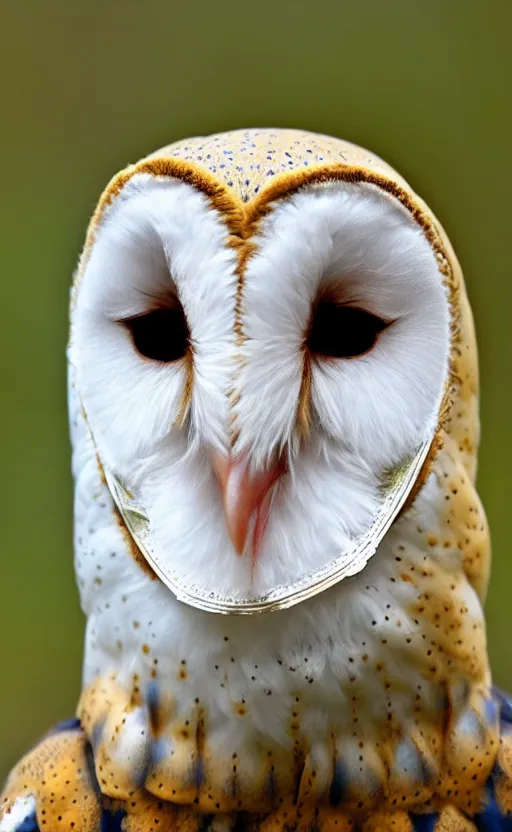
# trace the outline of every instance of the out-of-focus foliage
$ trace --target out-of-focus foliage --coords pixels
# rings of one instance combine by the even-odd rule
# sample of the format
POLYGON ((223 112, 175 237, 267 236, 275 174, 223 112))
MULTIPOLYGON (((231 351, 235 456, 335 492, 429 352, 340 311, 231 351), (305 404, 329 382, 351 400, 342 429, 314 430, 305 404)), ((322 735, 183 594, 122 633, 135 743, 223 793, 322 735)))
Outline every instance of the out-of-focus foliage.
POLYGON ((512 689, 512 663, 507 636, 512 625, 512 560, 509 555, 512 384, 510 247, 511 50, 512 4, 506 0, 386 0, 191 0, 179 3, 168 0, 4 0, 0 5, 0 76, 1 220, 0 273, 2 538, 1 587, 0 776, 49 724, 72 713, 79 688, 83 623, 73 580, 71 522, 72 498, 66 418, 65 375, 68 287, 90 212, 109 177, 128 162, 176 138, 243 126, 295 126, 342 136, 372 148, 398 168, 437 213, 451 237, 464 268, 475 313, 481 350, 483 439, 479 482, 493 532, 495 556, 488 611, 490 645, 496 681, 512 689))

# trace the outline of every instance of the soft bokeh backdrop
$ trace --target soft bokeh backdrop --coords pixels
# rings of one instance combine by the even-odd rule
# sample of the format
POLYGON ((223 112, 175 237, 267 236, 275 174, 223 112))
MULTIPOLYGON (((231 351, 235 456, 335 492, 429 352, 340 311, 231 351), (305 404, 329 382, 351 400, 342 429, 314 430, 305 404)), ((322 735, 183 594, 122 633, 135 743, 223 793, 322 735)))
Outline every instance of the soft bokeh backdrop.
POLYGON ((68 288, 90 212, 111 174, 148 151, 180 137, 246 126, 294 126, 335 134, 369 147, 397 166, 443 221, 463 264, 476 317, 481 351, 483 439, 479 481, 493 532, 495 556, 488 611, 490 645, 496 681, 512 689, 512 660, 508 643, 512 619, 512 560, 509 552, 512 383, 510 246, 510 214, 512 123, 510 107, 512 3, 507 0, 181 0, 0 0, 0 249, 1 431, 0 776, 47 726, 73 712, 79 688, 83 623, 72 574, 71 527, 72 493, 66 419, 65 370, 68 288))

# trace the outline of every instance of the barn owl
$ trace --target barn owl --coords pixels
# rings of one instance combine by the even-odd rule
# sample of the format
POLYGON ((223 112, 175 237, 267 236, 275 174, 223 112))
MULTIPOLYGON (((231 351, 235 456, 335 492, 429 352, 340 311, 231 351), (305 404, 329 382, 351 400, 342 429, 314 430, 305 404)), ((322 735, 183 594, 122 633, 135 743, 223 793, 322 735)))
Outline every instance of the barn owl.
POLYGON ((242 825, 251 829, 468 830, 509 828, 512 797, 511 703, 492 688, 482 607, 489 574, 490 548, 486 518, 474 486, 478 432, 477 358, 472 320, 459 263, 438 220, 404 180, 376 155, 343 140, 292 130, 246 130, 177 142, 124 169, 108 184, 93 215, 72 290, 69 353, 69 403, 75 486, 75 565, 82 606, 87 618, 83 680, 76 721, 59 726, 15 768, 6 786, 0 830, 122 830, 126 832, 242 825))

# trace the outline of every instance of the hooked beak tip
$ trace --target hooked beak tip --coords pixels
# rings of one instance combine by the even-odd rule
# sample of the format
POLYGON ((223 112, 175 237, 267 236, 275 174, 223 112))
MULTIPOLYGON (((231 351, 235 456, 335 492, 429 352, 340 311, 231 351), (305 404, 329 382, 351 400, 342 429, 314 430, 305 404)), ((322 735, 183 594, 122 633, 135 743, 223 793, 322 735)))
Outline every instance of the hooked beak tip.
POLYGON ((228 531, 230 539, 233 545, 236 555, 241 557, 244 553, 247 539, 247 534, 248 530, 242 530, 239 535, 235 529, 231 529, 230 530, 228 526, 228 531))

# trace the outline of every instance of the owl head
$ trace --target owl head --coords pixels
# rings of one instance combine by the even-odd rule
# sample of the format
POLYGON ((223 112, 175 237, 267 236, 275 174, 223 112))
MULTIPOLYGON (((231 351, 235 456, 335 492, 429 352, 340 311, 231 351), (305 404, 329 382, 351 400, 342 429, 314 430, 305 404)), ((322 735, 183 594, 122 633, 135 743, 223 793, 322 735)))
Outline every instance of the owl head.
POLYGON ((177 144, 127 169, 110 183, 92 220, 73 295, 70 357, 76 391, 108 483, 126 526, 152 567, 181 599, 206 609, 245 611, 291 605, 362 569, 399 512, 425 480, 436 448, 436 435, 449 403, 455 327, 453 259, 435 219, 378 158, 340 141, 289 131, 248 131, 177 144))
POLYGON ((474 486, 478 434, 476 350, 471 315, 458 262, 438 221, 398 174, 372 153, 336 139, 288 130, 248 130, 176 143, 122 171, 108 185, 93 216, 71 296, 70 405, 75 480, 75 562, 82 603, 87 619, 83 690, 78 713, 93 747, 98 779, 105 794, 128 798, 141 784, 160 799, 198 805, 202 811, 265 810, 297 793, 338 796, 361 812, 386 794, 393 805, 414 806, 437 791, 468 794, 487 776, 497 748, 496 710, 492 705, 482 606, 489 570, 488 526, 474 486))

